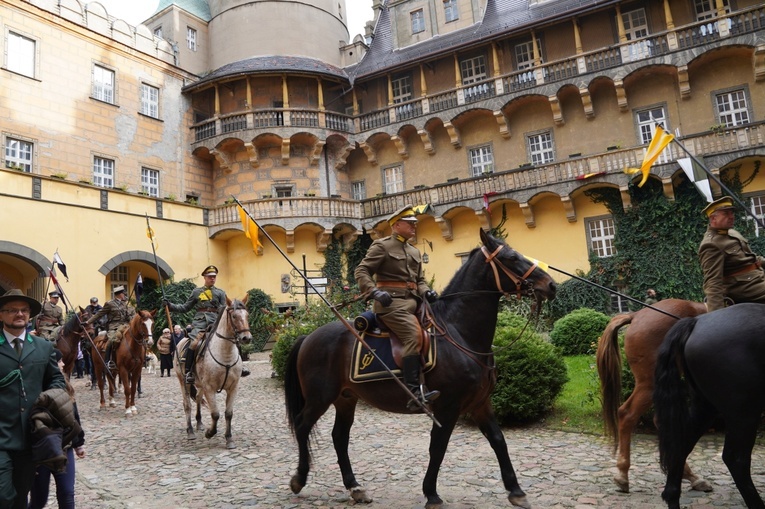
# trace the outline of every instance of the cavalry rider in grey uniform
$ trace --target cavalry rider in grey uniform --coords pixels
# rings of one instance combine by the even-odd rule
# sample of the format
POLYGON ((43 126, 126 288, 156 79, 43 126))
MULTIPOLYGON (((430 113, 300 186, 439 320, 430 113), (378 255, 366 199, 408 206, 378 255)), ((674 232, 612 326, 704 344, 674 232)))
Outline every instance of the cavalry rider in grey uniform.
POLYGON ((750 302, 765 303, 765 273, 762 266, 765 259, 752 252, 747 241, 733 226, 735 219, 733 200, 729 197, 723 197, 707 205, 703 212, 709 219, 709 224, 698 250, 698 254, 703 274, 703 286, 708 311, 713 311, 725 307, 725 300, 729 299, 736 303, 750 302))
MULTIPOLYGON (((219 271, 216 266, 211 265, 203 270, 201 274, 204 278, 204 286, 194 289, 185 304, 174 304, 166 300, 162 302, 172 311, 185 313, 193 309, 197 310, 192 322, 192 329, 189 335, 189 347, 186 356, 186 383, 190 384, 194 383, 195 379, 193 368, 195 361, 196 350, 204 336, 206 329, 215 323, 219 310, 227 305, 227 299, 225 291, 214 286, 219 271)), ((251 373, 243 366, 241 376, 247 376, 251 373)))
MULTIPOLYGON (((398 336, 404 346, 402 368, 405 383, 422 404, 426 404, 440 396, 440 391, 429 391, 420 385, 421 371, 421 357, 418 346, 421 335, 421 327, 415 313, 424 296, 430 302, 437 298, 437 293, 430 289, 424 279, 419 251, 407 242, 416 234, 416 214, 411 206, 406 206, 393 214, 388 220, 392 230, 392 235, 373 242, 354 274, 361 292, 372 297, 375 301, 373 309, 384 325, 398 336), (376 282, 371 278, 376 275, 376 282)), ((406 406, 412 411, 420 407, 411 399, 406 406)))
POLYGON ((106 326, 108 341, 105 358, 109 370, 116 369, 116 365, 112 359, 113 346, 115 342, 117 329, 122 325, 127 325, 135 314, 135 309, 127 305, 127 295, 124 286, 120 285, 114 289, 114 298, 106 303, 98 312, 87 320, 88 325, 96 322, 103 316, 107 316, 107 321, 106 326))
POLYGON ((36 329, 38 334, 48 340, 53 341, 56 339, 53 335, 53 329, 64 324, 64 317, 62 308, 58 305, 60 294, 56 291, 49 292, 49 300, 45 301, 42 307, 42 312, 38 315, 36 323, 36 329))

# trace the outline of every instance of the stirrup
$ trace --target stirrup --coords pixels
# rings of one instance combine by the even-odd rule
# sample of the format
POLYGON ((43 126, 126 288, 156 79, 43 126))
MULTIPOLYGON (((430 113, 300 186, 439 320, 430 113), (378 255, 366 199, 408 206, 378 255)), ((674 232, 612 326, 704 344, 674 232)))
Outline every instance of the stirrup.
POLYGON ((244 377, 248 376, 252 373, 247 368, 243 366, 242 368, 241 375, 239 376, 244 377))
POLYGON ((107 362, 107 369, 112 370, 116 369, 117 367, 114 361, 111 360, 107 362))
POLYGON ((194 373, 190 371, 191 372, 186 373, 185 378, 185 383, 188 384, 194 384, 195 382, 195 377, 194 373))

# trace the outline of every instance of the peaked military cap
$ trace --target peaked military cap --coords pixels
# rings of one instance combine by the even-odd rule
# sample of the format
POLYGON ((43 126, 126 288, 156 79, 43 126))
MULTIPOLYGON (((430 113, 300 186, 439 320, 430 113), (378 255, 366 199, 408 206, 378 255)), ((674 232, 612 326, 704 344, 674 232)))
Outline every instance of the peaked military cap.
POLYGON ((36 316, 41 312, 42 306, 37 300, 27 296, 19 289, 11 289, 0 297, 0 309, 7 303, 13 301, 22 301, 27 303, 31 308, 30 316, 36 316))
POLYGON ((715 212, 722 210, 726 210, 735 209, 732 198, 725 196, 710 203, 703 209, 703 213, 708 217, 709 217, 715 212))
POLYGON ((53 291, 48 293, 49 297, 54 298, 54 297, 56 298, 60 297, 60 295, 58 291, 53 291))
POLYGON ((388 218, 388 222, 391 226, 400 220, 415 222, 417 221, 416 214, 412 206, 411 205, 407 205, 395 212, 388 218))
POLYGON ((219 271, 218 271, 217 267, 213 265, 210 265, 204 269, 201 274, 203 276, 213 276, 217 275, 219 271))
POLYGON ((115 295, 119 293, 124 293, 125 291, 125 287, 122 285, 115 287, 113 292, 114 294, 115 295))

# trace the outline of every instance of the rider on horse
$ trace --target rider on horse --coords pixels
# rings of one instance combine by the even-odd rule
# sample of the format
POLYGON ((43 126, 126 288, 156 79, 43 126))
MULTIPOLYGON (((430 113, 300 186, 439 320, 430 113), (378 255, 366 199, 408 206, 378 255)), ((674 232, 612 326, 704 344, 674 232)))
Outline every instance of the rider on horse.
MULTIPOLYGON (((355 271, 355 277, 361 291, 375 299, 374 311, 385 326, 399 338, 404 346, 402 368, 405 383, 422 404, 426 404, 440 396, 440 391, 429 391, 420 385, 421 371, 421 361, 418 346, 421 335, 421 327, 414 313, 424 297, 431 301, 436 299, 437 295, 427 284, 424 278, 419 250, 407 243, 415 235, 417 219, 413 208, 409 204, 396 212, 387 220, 392 230, 392 235, 373 242, 364 258, 355 271), (376 274, 376 284, 372 278, 376 274)), ((420 407, 412 400, 406 405, 411 411, 420 407)))
MULTIPOLYGON (((190 384, 194 383, 195 379, 193 368, 195 360, 196 350, 204 337, 206 329, 216 322, 219 310, 227 305, 227 299, 225 291, 214 286, 219 271, 216 266, 210 265, 203 270, 201 274, 204 278, 204 285, 193 290, 187 301, 183 304, 174 304, 166 300, 162 303, 171 311, 185 313, 193 308, 197 311, 192 322, 192 330, 189 336, 189 343, 185 366, 186 376, 186 383, 190 384)), ((248 376, 251 372, 243 367, 241 377, 248 376)))
POLYGON ((42 311, 38 316, 36 322, 36 330, 39 335, 50 341, 55 341, 53 334, 54 329, 64 324, 64 320, 63 311, 58 304, 60 295, 56 290, 49 293, 49 299, 44 302, 42 307, 42 311))
POLYGON ((87 320, 88 325, 96 322, 103 316, 107 316, 107 322, 106 326, 108 341, 105 358, 109 370, 116 369, 116 365, 112 359, 113 344, 120 341, 117 338, 117 332, 120 326, 128 324, 135 314, 135 309, 127 305, 127 295, 124 286, 120 285, 114 289, 114 298, 106 303, 98 312, 87 320))

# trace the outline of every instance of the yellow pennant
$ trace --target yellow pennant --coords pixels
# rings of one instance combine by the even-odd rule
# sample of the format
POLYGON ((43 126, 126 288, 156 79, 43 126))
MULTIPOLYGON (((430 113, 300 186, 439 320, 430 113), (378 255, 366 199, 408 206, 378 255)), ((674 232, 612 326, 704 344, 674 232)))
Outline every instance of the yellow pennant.
POLYGON ((525 257, 526 259, 534 264, 536 264, 538 268, 539 268, 546 272, 549 272, 549 266, 548 264, 533 258, 526 256, 525 257))
POLYGON ((246 237, 251 240, 253 251, 256 253, 263 248, 259 240, 259 232, 257 224, 249 218, 246 212, 241 206, 237 205, 237 207, 242 225, 242 227, 246 237))
POLYGON ((158 250, 158 242, 157 242, 154 230, 150 227, 147 227, 147 231, 146 232, 147 236, 151 241, 154 246, 154 250, 158 250))
POLYGON ((631 175, 641 172, 643 177, 637 187, 642 187, 647 180, 651 167, 656 160, 667 145, 674 139, 674 135, 666 132, 657 124, 653 137, 647 149, 642 163, 640 168, 625 168, 624 173, 631 175))

